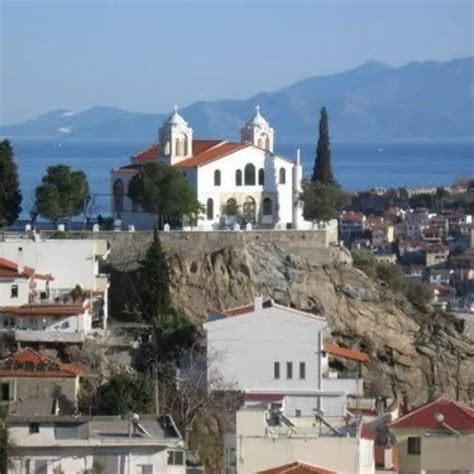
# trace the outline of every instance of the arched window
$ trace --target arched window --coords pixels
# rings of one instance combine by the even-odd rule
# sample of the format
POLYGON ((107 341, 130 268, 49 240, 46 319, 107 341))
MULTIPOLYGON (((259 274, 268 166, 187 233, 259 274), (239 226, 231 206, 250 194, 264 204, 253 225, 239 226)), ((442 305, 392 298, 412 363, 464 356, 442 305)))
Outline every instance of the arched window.
POLYGON ((265 176, 264 169, 262 168, 260 168, 258 172, 258 184, 260 185, 264 185, 265 183, 265 176))
POLYGON ((184 139, 183 137, 182 148, 183 156, 187 156, 189 152, 188 147, 188 140, 186 136, 184 139))
POLYGON ((266 197, 266 198, 263 199, 262 212, 264 216, 272 215, 273 213, 273 204, 271 198, 266 197))
POLYGON ((269 150, 269 136, 265 133, 263 133, 260 137, 258 141, 258 146, 263 149, 268 150, 269 150))
POLYGON ((256 173, 255 166, 250 163, 245 166, 244 173, 245 181, 245 185, 255 185, 255 177, 256 173))
POLYGON ((237 186, 242 186, 242 171, 237 169, 235 177, 236 185, 237 186))
POLYGON ((229 198, 226 203, 224 210, 225 215, 230 216, 237 215, 238 213, 239 208, 235 199, 233 198, 229 198))
POLYGON ((280 168, 279 173, 279 184, 286 184, 286 172, 285 168, 280 168))
POLYGON ((207 200, 207 208, 206 206, 207 212, 207 219, 209 220, 213 220, 214 218, 214 205, 212 197, 207 200))
POLYGON ((176 156, 180 156, 181 154, 181 144, 179 139, 177 138, 176 137, 175 144, 175 154, 176 156))
POLYGON ((221 171, 219 170, 215 170, 214 173, 214 186, 221 186, 221 171))
POLYGON ((243 207, 243 215, 247 222, 254 223, 256 222, 256 203, 254 198, 250 196, 247 196, 244 202, 243 207))
POLYGON ((270 138, 267 134, 265 145, 265 149, 267 150, 270 150, 270 138))
POLYGON ((170 142, 168 141, 166 141, 164 148, 164 154, 165 156, 169 156, 170 154, 170 142))
POLYGON ((263 148, 264 146, 264 139, 261 137, 259 137, 257 144, 257 145, 259 148, 263 148))
POLYGON ((119 179, 114 182, 113 188, 114 200, 114 208, 115 212, 118 212, 123 210, 123 206, 124 186, 122 180, 119 179))

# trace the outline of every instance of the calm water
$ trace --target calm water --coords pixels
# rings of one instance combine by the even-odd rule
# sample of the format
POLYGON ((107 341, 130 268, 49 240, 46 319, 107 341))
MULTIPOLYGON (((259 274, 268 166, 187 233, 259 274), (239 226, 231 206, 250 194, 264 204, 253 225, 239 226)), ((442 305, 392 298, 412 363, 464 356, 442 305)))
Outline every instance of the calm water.
MULTIPOLYGON (((343 187, 349 190, 360 190, 375 187, 422 186, 451 184, 457 177, 474 175, 474 143, 435 144, 336 144, 332 145, 334 170, 336 177, 343 187)), ((147 142, 137 143, 76 141, 62 142, 41 140, 12 140, 16 161, 19 167, 21 184, 24 197, 23 207, 27 212, 33 203, 34 190, 48 166, 59 163, 64 163, 87 172, 92 191, 95 193, 99 208, 98 212, 105 214, 110 210, 110 170, 115 167, 127 164, 131 155, 149 145, 147 142)), ((312 172, 314 156, 314 145, 301 146, 302 158, 306 175, 312 172)), ((295 158, 296 146, 278 146, 277 151, 290 158, 295 158)))

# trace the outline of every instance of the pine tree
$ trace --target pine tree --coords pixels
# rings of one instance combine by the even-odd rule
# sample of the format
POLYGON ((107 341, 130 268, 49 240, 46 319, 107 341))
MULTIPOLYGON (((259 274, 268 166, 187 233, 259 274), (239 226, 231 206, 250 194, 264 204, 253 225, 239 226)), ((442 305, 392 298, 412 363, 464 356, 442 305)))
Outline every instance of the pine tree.
POLYGON ((20 191, 17 166, 14 161, 12 148, 8 140, 4 140, 0 142, 0 226, 4 225, 8 226, 13 224, 16 220, 21 212, 22 195, 20 191))
POLYGON ((312 181, 317 181, 325 185, 329 185, 338 186, 338 184, 334 178, 331 165, 331 154, 329 134, 328 119, 326 108, 322 107, 320 112, 319 131, 319 137, 316 151, 316 155, 312 178, 312 181))

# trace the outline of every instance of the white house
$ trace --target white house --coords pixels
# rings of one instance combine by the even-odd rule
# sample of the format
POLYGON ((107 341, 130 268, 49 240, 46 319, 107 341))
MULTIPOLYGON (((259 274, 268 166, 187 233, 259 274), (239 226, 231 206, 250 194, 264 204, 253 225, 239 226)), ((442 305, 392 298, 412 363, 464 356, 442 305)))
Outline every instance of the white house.
POLYGON ((312 415, 315 409, 322 409, 338 415, 345 413, 347 395, 363 395, 363 382, 359 374, 343 375, 330 369, 329 362, 330 355, 351 359, 359 363, 369 362, 366 354, 323 342, 328 322, 322 317, 279 305, 270 300, 264 303, 261 297, 256 297, 253 304, 224 311, 209 311, 208 322, 204 324, 207 336, 207 351, 209 362, 209 380, 214 372, 218 373, 229 386, 244 392, 247 399, 266 400, 270 399, 283 401, 290 412, 299 416, 312 415))
POLYGON ((32 473, 53 474, 57 473, 80 474, 87 472, 103 472, 113 474, 186 474, 185 457, 182 438, 171 417, 159 417, 152 415, 137 416, 132 414, 126 419, 102 416, 96 417, 76 416, 56 414, 44 415, 25 415, 20 414, 7 416, 9 435, 15 450, 8 456, 11 463, 8 474, 28 474, 32 473))
POLYGON ((200 218, 201 229, 212 229, 238 222, 266 228, 307 228, 311 225, 302 218, 302 204, 299 199, 301 191, 302 167, 298 155, 294 162, 274 152, 274 130, 263 117, 258 106, 254 115, 242 128, 240 142, 231 142, 223 140, 202 140, 193 138, 193 130, 178 112, 176 108, 159 130, 157 143, 131 157, 131 164, 112 170, 113 216, 124 224, 133 224, 138 227, 150 227, 154 217, 144 212, 128 198, 128 186, 131 179, 145 164, 155 161, 166 163, 180 169, 206 211, 200 218))
POLYGON ((92 317, 90 312, 89 300, 80 303, 68 304, 28 304, 20 306, 0 306, 0 334, 11 336, 16 341, 22 343, 82 343, 92 328, 92 317))

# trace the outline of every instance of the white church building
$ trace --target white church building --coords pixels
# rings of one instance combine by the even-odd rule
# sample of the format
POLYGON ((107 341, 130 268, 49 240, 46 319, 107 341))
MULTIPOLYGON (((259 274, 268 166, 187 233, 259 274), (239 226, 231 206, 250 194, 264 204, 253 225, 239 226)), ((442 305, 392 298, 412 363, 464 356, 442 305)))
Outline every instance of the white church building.
POLYGON ((155 216, 142 211, 128 196, 128 185, 131 179, 145 164, 155 161, 163 162, 181 170, 205 210, 198 223, 199 229, 208 230, 232 227, 237 223, 241 225, 249 224, 258 228, 299 229, 312 227, 310 223, 303 220, 302 205, 300 201, 302 169, 298 152, 295 160, 291 160, 274 152, 274 130, 260 112, 258 105, 255 114, 242 128, 240 142, 194 139, 193 130, 178 112, 177 107, 159 129, 158 142, 131 157, 131 164, 112 170, 112 211, 114 219, 121 222, 122 226, 133 225, 137 228, 151 228, 155 216))

